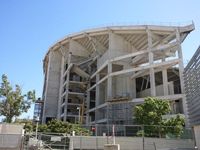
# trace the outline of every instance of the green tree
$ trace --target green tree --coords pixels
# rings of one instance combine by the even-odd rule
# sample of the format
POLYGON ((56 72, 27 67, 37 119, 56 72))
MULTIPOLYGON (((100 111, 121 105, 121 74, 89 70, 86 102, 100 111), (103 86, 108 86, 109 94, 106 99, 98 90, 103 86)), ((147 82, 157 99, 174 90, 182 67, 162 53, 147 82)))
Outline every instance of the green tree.
POLYGON ((25 133, 26 132, 33 132, 34 124, 33 126, 33 121, 28 119, 17 119, 19 118, 15 119, 14 123, 17 124, 23 124, 24 126, 25 133))
POLYGON ((2 82, 0 88, 0 114, 1 116, 5 116, 5 122, 10 123, 12 122, 14 117, 20 116, 23 112, 27 112, 31 105, 31 104, 35 99, 35 91, 30 91, 23 95, 21 87, 19 85, 15 85, 15 86, 14 90, 13 88, 10 84, 6 75, 2 75, 2 82))
POLYGON ((46 125, 39 125, 38 130, 40 132, 45 132, 60 133, 66 133, 71 134, 73 130, 74 132, 75 130, 76 135, 89 135, 92 133, 87 129, 83 128, 79 125, 77 124, 73 124, 68 122, 64 122, 59 120, 53 120, 49 121, 46 125))
POLYGON ((168 133, 172 133, 176 136, 180 136, 181 133, 183 133, 183 128, 185 124, 184 118, 179 115, 175 115, 177 116, 169 119, 163 120, 163 125, 168 126, 170 126, 166 132, 168 133))
MULTIPOLYGON (((74 130, 76 135, 90 135, 92 134, 91 131, 85 128, 84 128, 77 124, 73 124, 68 122, 65 122, 58 120, 55 119, 50 121, 46 124, 39 124, 38 127, 38 132, 55 133, 64 133, 71 134, 74 130)), ((20 122, 18 121, 14 123, 21 123, 25 124, 24 127, 25 131, 28 132, 35 132, 36 130, 36 124, 31 121, 27 120, 21 121, 20 119, 20 122)))
POLYGON ((134 112, 135 110, 135 114, 136 122, 142 125, 144 125, 144 132, 146 135, 147 136, 162 136, 168 133, 171 133, 177 136, 180 136, 181 132, 182 134, 184 123, 184 118, 183 118, 179 115, 177 115, 173 118, 167 119, 163 119, 163 115, 164 115, 168 114, 171 110, 170 108, 169 101, 165 100, 163 100, 151 97, 146 97, 144 103, 135 107, 134 112))

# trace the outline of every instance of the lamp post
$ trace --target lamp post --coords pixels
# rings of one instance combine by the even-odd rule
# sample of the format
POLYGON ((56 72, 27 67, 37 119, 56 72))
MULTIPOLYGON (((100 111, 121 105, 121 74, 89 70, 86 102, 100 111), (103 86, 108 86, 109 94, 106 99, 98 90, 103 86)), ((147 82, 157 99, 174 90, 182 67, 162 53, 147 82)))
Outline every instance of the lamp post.
POLYGON ((80 107, 77 107, 78 113, 78 121, 80 125, 80 107))
POLYGON ((36 134, 36 138, 37 140, 38 127, 39 120, 39 116, 38 115, 35 119, 36 123, 36 131, 35 136, 36 134))

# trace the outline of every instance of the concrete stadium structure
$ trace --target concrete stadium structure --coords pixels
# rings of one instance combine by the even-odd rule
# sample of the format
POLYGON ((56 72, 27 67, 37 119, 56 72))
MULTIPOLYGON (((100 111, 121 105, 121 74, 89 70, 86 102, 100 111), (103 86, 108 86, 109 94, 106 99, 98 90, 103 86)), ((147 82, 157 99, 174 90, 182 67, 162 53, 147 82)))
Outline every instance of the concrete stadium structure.
POLYGON ((152 96, 165 100, 169 100, 172 108, 171 114, 181 113, 187 115, 187 109, 185 101, 183 74, 184 69, 183 64, 183 60, 181 44, 189 33, 194 29, 194 24, 186 26, 159 26, 151 25, 129 26, 115 26, 88 30, 67 36, 53 45, 48 51, 44 59, 43 67, 45 76, 43 94, 44 105, 43 118, 43 123, 55 118, 65 121, 74 122, 79 122, 90 125, 95 124, 130 124, 134 123, 132 118, 134 106, 143 102, 145 97, 152 96))

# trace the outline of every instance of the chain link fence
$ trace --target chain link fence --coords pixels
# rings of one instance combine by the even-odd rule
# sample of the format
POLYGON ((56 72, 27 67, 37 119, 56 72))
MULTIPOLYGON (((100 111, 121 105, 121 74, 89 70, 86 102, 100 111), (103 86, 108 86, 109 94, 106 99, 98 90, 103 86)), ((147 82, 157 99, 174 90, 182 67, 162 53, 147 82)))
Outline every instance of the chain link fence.
POLYGON ((37 133, 37 139, 35 133, 29 133, 31 134, 27 134, 24 136, 23 145, 23 150, 34 150, 43 149, 50 150, 54 149, 59 150, 68 150, 69 148, 69 135, 67 135, 64 133, 37 133))

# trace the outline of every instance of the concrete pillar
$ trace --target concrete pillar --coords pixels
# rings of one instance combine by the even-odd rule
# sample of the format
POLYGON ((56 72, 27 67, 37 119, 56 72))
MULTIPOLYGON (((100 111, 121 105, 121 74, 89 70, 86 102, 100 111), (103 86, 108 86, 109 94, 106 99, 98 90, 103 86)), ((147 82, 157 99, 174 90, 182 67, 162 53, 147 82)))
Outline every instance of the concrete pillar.
MULTIPOLYGON (((149 64, 152 65, 154 63, 154 59, 152 49, 152 38, 151 31, 148 29, 147 28, 147 32, 148 44, 149 58, 149 64)), ((150 68, 150 82, 151 92, 151 96, 156 96, 155 81, 155 79, 154 68, 150 68)))
MULTIPOLYGON (((129 80, 130 84, 131 96, 130 94, 131 98, 136 98, 136 78, 134 77, 135 78, 130 77, 129 80)), ((133 76, 135 73, 136 72, 133 72, 133 76)))
MULTIPOLYGON (((167 73, 167 69, 163 69, 162 71, 163 85, 164 96, 168 95, 169 94, 168 91, 169 91, 168 88, 168 80, 167 73)), ((166 59, 161 60, 164 62, 165 60, 166 59)))
POLYGON ((136 93, 137 95, 136 88, 136 79, 134 77, 132 80, 132 90, 133 88, 132 93, 132 97, 135 98, 136 98, 136 93))
POLYGON ((184 72, 183 57, 182 50, 180 38, 180 34, 179 29, 176 29, 176 38, 178 45, 178 58, 180 59, 179 64, 179 75, 181 87, 181 93, 183 93, 184 95, 185 91, 184 85, 183 70, 184 72))
MULTIPOLYGON (((107 85, 107 100, 112 100, 112 77, 111 76, 108 76, 107 85)), ((112 63, 109 62, 108 65, 108 75, 110 75, 111 72, 112 74, 112 63)))
POLYGON ((180 34, 178 28, 176 31, 176 38, 178 45, 178 58, 180 59, 179 64, 179 73, 181 88, 181 93, 185 93, 184 85, 183 70, 184 72, 183 57, 182 50, 180 38, 180 34))
POLYGON ((64 62, 65 62, 64 58, 64 54, 63 54, 62 50, 60 50, 62 55, 61 60, 61 68, 60 79, 60 83, 59 96, 58 107, 57 111, 58 109, 57 114, 57 119, 60 120, 61 112, 62 99, 62 95, 63 83, 63 75, 65 66, 64 62))
POLYGON ((163 85, 164 95, 165 96, 169 94, 168 91, 168 84, 167 73, 167 69, 163 69, 165 70, 162 70, 163 81, 163 85))
MULTIPOLYGON (((87 97, 86 101, 87 105, 87 110, 91 109, 90 108, 90 91, 87 91, 87 97)), ((86 117, 86 125, 89 125, 90 120, 89 113, 90 112, 87 112, 86 117)), ((90 82, 89 80, 87 87, 88 90, 90 87, 90 82)), ((91 67, 89 67, 90 71, 89 72, 91 71, 91 67)))
POLYGON ((46 115, 45 113, 46 107, 45 109, 46 105, 45 102, 46 104, 45 100, 46 102, 47 92, 48 86, 49 76, 50 68, 51 62, 50 64, 51 61, 52 53, 50 50, 48 57, 49 61, 48 59, 48 64, 47 68, 46 72, 47 70, 46 75, 47 78, 46 79, 45 92, 43 93, 45 93, 44 97, 45 99, 44 100, 43 113, 42 117, 43 115, 42 119, 42 123, 45 123, 46 119, 46 115))
MULTIPOLYGON (((96 98, 95 103, 96 108, 100 103, 100 85, 98 85, 100 84, 96 85, 96 97, 95 100, 96 98)), ((100 77, 99 73, 97 74, 96 75, 96 82, 97 84, 100 79, 100 77)))
MULTIPOLYGON (((185 94, 184 79, 183 76, 184 68, 183 61, 183 57, 181 44, 180 35, 179 29, 177 27, 176 32, 176 40, 178 44, 178 58, 180 59, 179 64, 179 75, 181 87, 181 93, 184 94, 185 94)), ((183 108, 184 114, 186 118, 186 126, 190 125, 187 123, 189 123, 188 120, 188 113, 186 101, 186 96, 184 95, 182 98, 183 108)))

